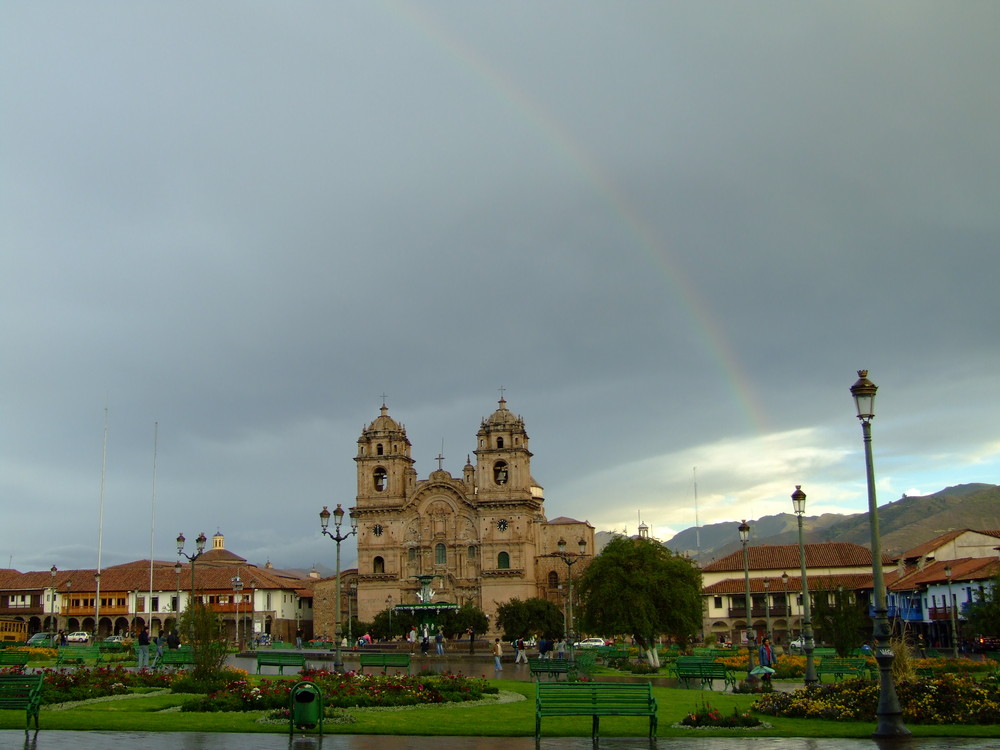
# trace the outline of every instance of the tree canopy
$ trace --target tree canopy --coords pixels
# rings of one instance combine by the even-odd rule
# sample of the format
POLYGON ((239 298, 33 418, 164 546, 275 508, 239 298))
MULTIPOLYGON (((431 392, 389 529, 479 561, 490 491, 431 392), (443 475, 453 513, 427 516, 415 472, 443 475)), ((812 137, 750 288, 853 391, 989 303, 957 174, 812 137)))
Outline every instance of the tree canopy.
POLYGON ((654 646, 659 635, 666 634, 684 642, 701 629, 702 617, 701 572, 691 561, 674 553, 655 540, 615 536, 592 561, 582 575, 577 585, 582 605, 580 623, 587 632, 606 636, 620 634, 630 634, 639 645, 655 654, 654 646))
POLYGON ((515 598, 497 607, 497 624, 503 634, 504 641, 534 634, 549 639, 558 638, 564 629, 564 617, 562 611, 554 604, 542 598, 531 598, 523 601, 515 598))
POLYGON ((975 601, 970 605, 967 618, 970 630, 974 634, 994 636, 1000 636, 1000 572, 991 582, 975 592, 975 601))

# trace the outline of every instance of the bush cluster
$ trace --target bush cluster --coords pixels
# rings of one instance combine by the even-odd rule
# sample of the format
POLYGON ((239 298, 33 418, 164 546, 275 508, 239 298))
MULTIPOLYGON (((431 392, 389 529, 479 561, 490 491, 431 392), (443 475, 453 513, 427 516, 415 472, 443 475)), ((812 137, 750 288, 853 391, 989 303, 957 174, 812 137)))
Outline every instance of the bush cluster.
POLYGON ((137 672, 130 671, 121 666, 88 668, 84 667, 69 669, 46 668, 40 671, 43 675, 42 702, 48 704, 87 699, 125 693, 136 688, 169 688, 172 677, 168 674, 157 673, 144 670, 137 672))
MULTIPOLYGON (((977 682, 964 675, 944 675, 934 679, 900 681, 895 687, 902 710, 904 722, 914 724, 1000 724, 1000 684, 987 682, 977 682)), ((764 696, 754 704, 753 709, 768 715, 796 718, 826 719, 840 721, 875 721, 879 692, 878 682, 858 679, 847 679, 837 683, 823 684, 786 693, 776 692, 764 696)))
POLYGON ((762 722, 748 711, 740 711, 734 707, 732 714, 723 714, 705 701, 700 707, 696 708, 694 712, 688 714, 679 722, 684 726, 688 726, 696 728, 710 727, 727 728, 745 728, 762 726, 762 722))
MULTIPOLYGON (((498 693, 497 689, 490 686, 485 679, 468 678, 460 675, 442 674, 407 676, 343 674, 321 670, 310 669, 301 671, 302 679, 314 682, 322 693, 325 706, 329 708, 390 707, 479 700, 485 695, 498 693)), ((182 706, 182 711, 242 711, 283 709, 288 706, 290 692, 294 683, 290 680, 269 680, 253 686, 244 679, 237 679, 206 695, 187 702, 182 706)))

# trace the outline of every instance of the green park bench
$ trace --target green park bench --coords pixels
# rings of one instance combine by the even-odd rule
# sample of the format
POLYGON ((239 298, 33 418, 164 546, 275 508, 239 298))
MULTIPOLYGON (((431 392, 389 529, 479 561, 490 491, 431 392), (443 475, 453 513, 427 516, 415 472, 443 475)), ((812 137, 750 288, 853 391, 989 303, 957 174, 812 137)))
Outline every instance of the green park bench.
POLYGON ((629 649, 618 646, 606 646, 596 649, 599 657, 607 664, 614 660, 625 659, 630 659, 629 649))
POLYGON ((190 646, 184 646, 176 649, 164 649, 162 653, 154 659, 152 666, 155 669, 165 667, 171 667, 176 669, 193 666, 195 663, 193 651, 190 646))
MULTIPOLYGON (((837 657, 838 655, 835 648, 825 647, 816 647, 813 651, 814 658, 831 657, 837 657)), ((803 655, 806 652, 802 651, 803 655)))
POLYGON ((734 671, 706 656, 688 656, 678 658, 673 665, 673 671, 679 682, 683 687, 688 687, 691 681, 697 680, 701 688, 714 689, 713 684, 714 680, 722 680, 725 687, 737 688, 737 679, 734 671))
POLYGON ((306 658, 303 654, 291 652, 262 652, 258 651, 256 659, 257 663, 257 668, 256 673, 259 674, 262 666, 273 666, 279 668, 279 674, 283 675, 283 669, 287 666, 293 666, 302 669, 305 665, 306 658))
POLYGON ((869 667, 868 662, 864 659, 823 657, 816 668, 817 676, 821 682, 824 675, 832 675, 836 682, 846 677, 866 677, 869 667))
POLYGON ((38 730, 39 716, 43 678, 43 674, 35 674, 31 675, 0 675, 0 710, 19 710, 24 709, 26 713, 26 731, 30 729, 31 720, 34 716, 35 729, 38 730))
POLYGON ((409 676, 410 672, 411 656, 407 653, 359 653, 359 673, 363 674, 365 667, 381 667, 384 675, 388 667, 405 668, 409 676))
POLYGON ((0 652, 0 667, 13 666, 24 666, 28 663, 30 656, 29 652, 15 649, 5 649, 0 652))
POLYGON ((535 658, 529 658, 528 662, 530 677, 535 678, 542 674, 546 674, 557 679, 561 675, 566 675, 567 679, 572 671, 574 671, 573 663, 566 659, 550 658, 545 659, 535 658))
POLYGON ((82 665, 92 660, 96 665, 103 661, 103 654, 98 646, 68 646, 59 646, 57 653, 57 666, 61 666, 73 664, 78 665, 82 665))
POLYGON ((649 739, 655 739, 657 724, 657 706, 650 683, 566 682, 553 681, 536 683, 536 720, 535 733, 536 743, 541 739, 541 718, 549 716, 592 716, 592 739, 596 741, 599 735, 599 724, 601 716, 645 716, 649 718, 649 739))

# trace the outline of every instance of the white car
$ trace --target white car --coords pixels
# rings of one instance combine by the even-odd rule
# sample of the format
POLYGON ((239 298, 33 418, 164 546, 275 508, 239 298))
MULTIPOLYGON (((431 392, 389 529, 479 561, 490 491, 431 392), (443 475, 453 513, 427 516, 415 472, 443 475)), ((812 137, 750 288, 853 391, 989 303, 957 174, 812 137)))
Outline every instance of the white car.
POLYGON ((605 639, 597 637, 589 637, 573 645, 577 648, 593 648, 605 646, 605 639))
POLYGON ((794 653, 798 653, 802 652, 805 646, 805 640, 802 636, 789 642, 788 647, 790 651, 794 653))
POLYGON ((77 631, 69 634, 66 637, 67 642, 86 643, 90 641, 90 634, 84 631, 77 631))

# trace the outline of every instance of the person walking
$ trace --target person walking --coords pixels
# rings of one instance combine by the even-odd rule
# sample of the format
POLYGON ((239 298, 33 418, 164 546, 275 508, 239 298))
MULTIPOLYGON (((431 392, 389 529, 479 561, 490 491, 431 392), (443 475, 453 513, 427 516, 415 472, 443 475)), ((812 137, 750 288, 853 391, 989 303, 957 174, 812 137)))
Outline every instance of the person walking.
POLYGON ((444 645, 443 647, 444 639, 443 632, 441 628, 439 628, 435 636, 435 641, 436 655, 441 657, 444 653, 444 645))
POLYGON ((515 642, 515 649, 516 653, 515 658, 515 664, 520 663, 528 663, 525 640, 521 637, 518 637, 515 642))
POLYGON ((497 637, 492 648, 492 652, 495 662, 495 671, 502 671, 502 666, 501 662, 502 656, 502 645, 499 637, 497 637))
MULTIPOLYGON (((774 671, 777 661, 777 657, 772 648, 769 638, 765 636, 762 640, 761 644, 758 650, 759 662, 760 666, 769 668, 774 671)), ((762 677, 765 684, 770 684, 772 672, 765 671, 762 677)))
POLYGON ((416 626, 412 626, 411 629, 407 635, 407 640, 409 644, 410 650, 411 655, 415 653, 417 637, 417 633, 416 626))
POLYGON ((149 667, 149 654, 150 638, 149 633, 146 627, 142 626, 137 638, 137 672, 149 667))

